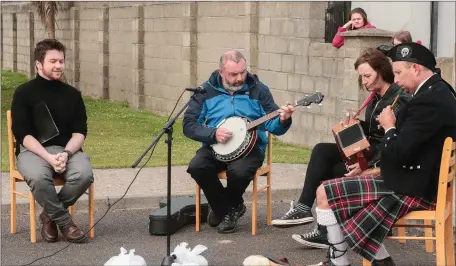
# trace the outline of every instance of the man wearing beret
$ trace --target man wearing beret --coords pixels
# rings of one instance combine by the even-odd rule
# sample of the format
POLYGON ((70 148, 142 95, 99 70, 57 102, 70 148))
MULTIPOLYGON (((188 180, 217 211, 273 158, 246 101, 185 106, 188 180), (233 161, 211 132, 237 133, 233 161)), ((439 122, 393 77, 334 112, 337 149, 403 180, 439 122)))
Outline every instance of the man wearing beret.
POLYGON ((456 140, 456 94, 452 87, 439 76, 434 55, 425 47, 416 43, 403 43, 393 47, 387 54, 392 59, 395 76, 395 82, 413 96, 396 119, 392 111, 388 105, 376 119, 386 132, 382 140, 381 165, 379 173, 349 178, 345 177, 326 181, 317 189, 317 206, 316 211, 318 223, 327 226, 329 247, 328 260, 316 265, 350 265, 346 253, 349 247, 374 265, 396 265, 382 243, 395 222, 412 210, 435 210, 441 153, 444 141, 448 136, 456 140))

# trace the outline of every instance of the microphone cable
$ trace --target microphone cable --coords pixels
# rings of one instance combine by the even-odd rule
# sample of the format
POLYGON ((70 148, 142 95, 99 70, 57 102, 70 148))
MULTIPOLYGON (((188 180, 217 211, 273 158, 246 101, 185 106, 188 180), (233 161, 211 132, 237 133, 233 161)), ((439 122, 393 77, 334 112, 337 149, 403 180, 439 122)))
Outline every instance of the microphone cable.
MULTIPOLYGON (((85 233, 86 236, 107 214, 112 207, 125 197, 140 172, 144 167, 150 160, 151 159, 155 149, 158 142, 157 140, 157 142, 153 147, 148 159, 147 160, 141 167, 136 174, 133 179, 130 183, 127 189, 123 195, 110 206, 108 208, 101 218, 85 233)), ((26 266, 31 265, 36 262, 43 259, 52 257, 53 256, 66 249, 75 243, 71 242, 69 244, 57 251, 51 254, 46 256, 40 257, 27 264, 23 264, 22 266, 26 266)), ((181 98, 185 91, 185 89, 181 94, 176 103, 172 111, 167 120, 168 121, 176 108, 181 98)))

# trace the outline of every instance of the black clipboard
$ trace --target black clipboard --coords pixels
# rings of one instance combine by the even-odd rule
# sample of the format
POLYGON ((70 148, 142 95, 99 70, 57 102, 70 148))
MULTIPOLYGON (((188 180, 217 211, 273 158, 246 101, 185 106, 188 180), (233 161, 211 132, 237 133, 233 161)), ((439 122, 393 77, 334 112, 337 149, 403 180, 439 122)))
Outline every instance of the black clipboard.
POLYGON ((34 106, 34 124, 37 134, 36 139, 42 144, 59 135, 59 131, 47 106, 44 101, 34 106))

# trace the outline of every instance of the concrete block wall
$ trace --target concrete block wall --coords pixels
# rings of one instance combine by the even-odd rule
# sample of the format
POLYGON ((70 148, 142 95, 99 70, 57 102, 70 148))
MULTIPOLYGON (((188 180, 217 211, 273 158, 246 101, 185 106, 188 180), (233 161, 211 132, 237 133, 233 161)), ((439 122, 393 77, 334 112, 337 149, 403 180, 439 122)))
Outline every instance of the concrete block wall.
MULTIPOLYGON (((318 90, 327 96, 329 87, 330 77, 337 77, 336 71, 330 73, 323 70, 323 52, 326 46, 323 42, 323 51, 318 45, 324 38, 324 14, 326 6, 326 2, 260 2, 259 7, 258 50, 258 76, 271 90, 276 102, 279 106, 289 102, 294 102, 318 90)), ((331 108, 324 109, 317 105, 313 105, 309 108, 298 107, 294 117, 294 121, 292 127, 285 135, 280 137, 283 141, 307 145, 311 146, 320 141, 328 132, 328 118, 322 112, 329 112, 331 108)), ((331 68, 331 64, 326 65, 329 61, 324 63, 326 68, 331 68)))
MULTIPOLYGON (((64 10, 60 10, 57 14, 57 20, 58 22, 56 27, 55 34, 56 38, 65 45, 66 49, 65 70, 65 78, 68 83, 74 84, 74 80, 71 79, 74 75, 74 54, 73 49, 71 45, 72 41, 71 18, 71 11, 68 4, 63 3, 64 10)), ((43 31, 43 35, 35 35, 35 42, 44 38, 45 36, 43 31)), ((41 21, 35 23, 42 25, 41 21)))
POLYGON ((207 80, 210 74, 219 68, 219 60, 222 54, 230 49, 235 49, 241 51, 245 56, 249 66, 249 72, 256 68, 256 58, 252 58, 252 51, 255 55, 258 50, 256 40, 258 3, 248 2, 199 2, 197 8, 197 52, 196 56, 197 62, 197 83, 199 84, 207 80))
MULTIPOLYGON (((143 52, 143 83, 144 107, 158 114, 169 114, 172 110, 184 88, 188 87, 195 83, 195 78, 192 82, 192 77, 195 77, 196 70, 191 67, 191 59, 193 51, 196 46, 196 36, 192 33, 195 29, 195 3, 185 2, 187 3, 168 3, 149 5, 144 6, 143 15, 143 49, 139 52, 143 52)), ((181 101, 180 104, 185 104, 185 101, 181 101)))
POLYGON ((2 13, 2 52, 3 50, 2 59, 2 69, 8 69, 13 71, 17 71, 17 46, 16 42, 17 40, 16 36, 17 32, 17 22, 16 13, 2 13))
MULTIPOLYGON (((258 74, 261 81, 268 85, 278 105, 298 100, 316 91, 322 92, 325 96, 322 106, 298 107, 292 128, 280 140, 311 147, 320 141, 335 142, 330 128, 342 118, 347 108, 357 109, 368 94, 358 89, 357 78, 353 65, 360 52, 365 48, 389 42, 389 33, 356 31, 345 33, 345 45, 339 50, 323 42, 326 2, 119 2, 65 2, 63 10, 58 13, 56 35, 67 47, 66 77, 68 82, 88 96, 126 102, 133 108, 148 109, 158 114, 168 115, 185 87, 196 86, 205 81, 218 66, 220 56, 229 49, 238 49, 246 55, 249 71, 258 74)), ((2 68, 31 74, 34 70, 31 57, 35 42, 46 37, 41 21, 28 4, 2 4, 2 68)), ((445 76, 449 77, 454 67, 450 60, 440 60, 445 76)), ((190 93, 185 93, 180 102, 181 107, 189 99, 190 93)))
POLYGON ((33 13, 26 12, 22 13, 16 13, 17 33, 16 32, 17 58, 17 71, 25 73, 31 76, 34 72, 33 55, 33 50, 31 50, 31 46, 32 46, 34 42, 33 31, 29 30, 33 28, 34 18, 33 13))
POLYGON ((103 75, 103 68, 104 64, 103 59, 103 31, 104 21, 106 18, 104 15, 104 9, 78 9, 79 23, 79 32, 78 36, 79 48, 79 69, 80 73, 79 84, 79 88, 84 94, 99 98, 105 98, 106 92, 103 87, 105 78, 103 75))
POLYGON ((134 17, 134 8, 130 7, 122 7, 118 8, 112 8, 106 9, 109 13, 109 15, 105 22, 107 29, 108 40, 107 51, 102 52, 109 57, 108 70, 108 83, 109 99, 116 101, 122 101, 132 104, 132 98, 131 77, 132 62, 131 58, 132 44, 132 21, 134 17))

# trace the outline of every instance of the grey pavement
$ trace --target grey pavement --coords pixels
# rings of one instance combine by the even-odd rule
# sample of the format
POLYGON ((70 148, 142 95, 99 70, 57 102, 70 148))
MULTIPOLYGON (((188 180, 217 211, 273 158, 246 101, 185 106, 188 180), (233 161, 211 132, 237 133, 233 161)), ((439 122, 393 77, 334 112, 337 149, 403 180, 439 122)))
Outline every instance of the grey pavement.
MULTIPOLYGON (((284 229, 266 226, 265 205, 260 204, 258 219, 258 231, 256 237, 250 234, 251 224, 250 220, 251 208, 247 203, 247 213, 240 219, 239 230, 233 234, 225 235, 218 234, 214 228, 210 228, 206 223, 202 223, 201 232, 197 233, 192 224, 185 226, 171 236, 171 252, 180 242, 187 242, 191 248, 199 244, 209 247, 202 255, 208 260, 209 265, 242 265, 243 260, 250 255, 260 254, 288 258, 292 265, 299 265, 313 264, 325 259, 327 250, 304 248, 290 237, 295 233, 305 233, 313 228, 313 224, 284 229)), ((31 265, 102 265, 111 257, 119 254, 120 248, 135 249, 135 253, 143 257, 148 265, 159 265, 166 254, 166 236, 159 236, 149 235, 148 230, 150 209, 124 210, 117 209, 109 213, 95 226, 95 238, 90 240, 87 244, 74 244, 53 256, 38 261, 31 265)), ((2 223, 2 265, 25 265, 38 258, 50 255, 67 246, 67 242, 61 241, 54 243, 45 243, 39 234, 35 244, 31 244, 29 240, 28 213, 21 213, 18 217, 18 232, 15 236, 9 233, 9 217, 3 215, 1 219, 2 223)), ((435 254, 426 253, 422 242, 412 241, 402 244, 396 241, 386 240, 386 247, 398 265, 435 265, 435 254)), ((277 202, 273 204, 273 217, 280 216, 289 208, 289 204, 284 202, 277 202)), ((87 229, 87 214, 80 212, 75 214, 77 223, 87 229)), ((351 265, 361 265, 361 258, 352 252, 349 253, 351 265)), ((107 208, 101 208, 96 213, 96 222, 104 214, 107 208)))
MULTIPOLYGON (((121 245, 127 249, 135 249, 137 254, 143 256, 148 265, 159 265, 166 252, 166 236, 149 236, 149 214, 158 208, 159 200, 166 198, 166 183, 167 173, 165 167, 144 168, 140 173, 124 198, 110 210, 107 214, 95 227, 95 238, 85 245, 72 245, 54 256, 38 261, 32 265, 103 265, 110 257, 119 254, 121 245)), ((307 232, 313 228, 313 224, 285 229, 281 229, 266 225, 266 212, 264 202, 264 193, 260 193, 260 204, 258 214, 258 228, 256 236, 251 236, 250 207, 240 222, 239 231, 229 235, 221 235, 204 223, 200 233, 194 232, 194 225, 187 225, 171 236, 171 252, 179 242, 188 242, 191 248, 200 243, 209 247, 203 254, 211 265, 242 265, 242 261, 250 255, 265 254, 277 257, 287 257, 293 263, 305 264, 319 262, 327 256, 325 250, 303 248, 291 238, 291 234, 307 232)), ((43 242, 38 232, 37 244, 30 244, 29 237, 28 202, 18 197, 18 210, 17 235, 12 235, 9 231, 9 181, 7 173, 2 173, 2 244, 1 253, 2 265, 22 265, 28 263, 41 256, 49 255, 66 246, 66 241, 51 244, 43 242)), ((95 169, 95 222, 99 220, 113 203, 123 195, 139 169, 95 169)), ((298 199, 303 184, 306 165, 300 164, 273 164, 272 186, 273 190, 273 217, 280 217, 289 207, 289 201, 298 199)), ((435 265, 435 254, 427 254, 424 250, 424 243, 416 241, 408 241, 405 245, 394 241, 387 240, 387 248, 399 265, 435 265)), ((195 183, 185 171, 185 166, 172 167, 172 195, 195 195, 195 183)), ((83 195, 76 205, 76 222, 87 229, 87 197, 83 195)), ((352 265, 361 265, 361 259, 354 254, 350 254, 352 265)), ((250 185, 244 197, 248 206, 251 199, 251 187, 250 185)), ((24 192, 29 191, 25 183, 20 183, 18 189, 24 192)), ((265 179, 261 178, 260 184, 264 184, 265 179)), ((37 204, 38 212, 40 208, 37 204)))

